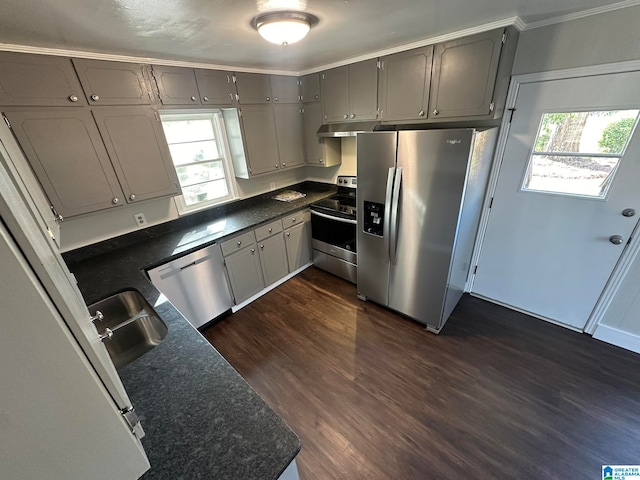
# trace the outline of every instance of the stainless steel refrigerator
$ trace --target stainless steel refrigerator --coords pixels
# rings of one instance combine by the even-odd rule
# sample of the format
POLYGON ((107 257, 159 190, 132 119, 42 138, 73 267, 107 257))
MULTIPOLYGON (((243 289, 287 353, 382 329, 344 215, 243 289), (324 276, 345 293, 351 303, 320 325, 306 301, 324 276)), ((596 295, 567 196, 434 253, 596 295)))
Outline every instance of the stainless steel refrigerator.
POLYGON ((358 295, 361 299, 374 301, 426 325, 428 330, 438 334, 461 297, 467 277, 497 136, 497 128, 482 130, 458 129, 359 133, 357 137, 358 219, 357 247, 359 256, 357 281, 358 295))

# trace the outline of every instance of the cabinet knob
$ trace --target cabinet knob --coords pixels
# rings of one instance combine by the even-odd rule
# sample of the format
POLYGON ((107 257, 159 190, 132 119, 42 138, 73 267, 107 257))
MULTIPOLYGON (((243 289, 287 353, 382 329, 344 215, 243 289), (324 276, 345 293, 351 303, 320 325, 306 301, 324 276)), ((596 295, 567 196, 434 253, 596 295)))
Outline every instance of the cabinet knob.
POLYGON ((323 163, 323 159, 321 159, 323 158, 319 159, 319 163, 323 163))
POLYGON ((353 119, 354 119, 356 115, 353 113, 351 115, 350 113, 350 118, 353 119))
POLYGON ((277 164, 275 164, 275 168, 279 168, 279 165, 277 164))
POLYGON ((260 247, 262 249, 264 249, 264 244, 261 244, 260 247))
POLYGON ((197 100, 195 96, 191 96, 191 100, 195 102, 197 100))
POLYGON ((115 196, 112 200, 112 202, 114 205, 119 203, 119 199, 116 197, 115 196))
POLYGON ((266 97, 266 101, 270 101, 271 100, 270 97, 266 97))
POLYGON ((436 109, 434 109, 432 113, 434 114, 432 115, 438 115, 439 113, 440 112, 436 109))
POLYGON ((425 114, 424 110, 422 110, 419 112, 419 116, 423 117, 425 114))
POLYGON ((270 234, 272 232, 272 228, 269 228, 268 231, 270 234))
POLYGON ((290 237, 290 233, 288 231, 286 235, 288 237, 290 237))
POLYGON ((241 241, 237 241, 238 248, 240 245, 241 247, 242 242, 241 241))
POLYGON ((348 114, 344 114, 343 117, 344 119, 348 119, 348 114))
POLYGON ((98 95, 94 94, 90 97, 92 101, 97 101, 101 98, 98 95))
POLYGON ((253 247, 251 250, 252 255, 253 254, 255 253, 255 249, 253 247))
POLYGON ((67 98, 72 102, 76 102, 78 101, 78 97, 75 95, 71 95, 67 98))
POLYGON ((136 199, 136 195, 135 194, 131 194, 129 197, 129 200, 134 201, 136 199))
POLYGON ((294 216, 292 219, 292 222, 295 222, 296 220, 296 219, 294 216))
POLYGON ((316 100, 319 99, 319 95, 315 95, 315 98, 316 100))
POLYGON ((278 97, 274 97, 274 101, 277 102, 278 101, 278 97))
POLYGON ((203 101, 208 102, 209 100, 207 96, 203 96, 203 101))
POLYGON ((282 167, 286 167, 286 163, 282 163, 282 167))
POLYGON ((232 100, 233 102, 233 94, 231 93, 229 93, 231 101, 232 100))

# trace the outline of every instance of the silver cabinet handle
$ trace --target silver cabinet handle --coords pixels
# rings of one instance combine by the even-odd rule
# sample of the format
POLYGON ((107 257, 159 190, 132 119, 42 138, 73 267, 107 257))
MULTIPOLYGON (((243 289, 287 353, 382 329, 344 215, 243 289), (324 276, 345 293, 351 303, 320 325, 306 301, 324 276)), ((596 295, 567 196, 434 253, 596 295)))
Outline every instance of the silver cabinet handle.
POLYGON ((233 99, 233 94, 231 93, 229 93, 231 101, 232 100, 233 101, 234 97, 233 99))
POLYGON ((208 102, 209 100, 207 96, 203 96, 203 101, 208 102))
POLYGON ((271 100, 270 97, 266 97, 266 101, 270 101, 271 100))
POLYGON ((252 255, 253 254, 255 253, 255 249, 253 247, 251 250, 252 255))
POLYGON ((264 249, 264 244, 261 244, 260 247, 262 249, 264 249))
POLYGON ((348 119, 348 115, 346 114, 344 114, 343 117, 344 119, 348 119))
POLYGON ((78 97, 75 95, 71 95, 67 98, 72 102, 76 102, 78 101, 78 97))
POLYGON ((191 100, 195 102, 197 100, 195 96, 191 96, 191 100))
POLYGON ((274 97, 274 101, 277 102, 278 101, 278 97, 274 97))
POLYGON ((354 119, 356 115, 353 113, 351 115, 350 113, 350 118, 353 119, 354 119))
POLYGON ((135 194, 131 194, 129 197, 130 200, 133 201, 136 199, 136 195, 135 194))
POLYGON ((119 203, 119 199, 116 197, 115 196, 112 200, 112 202, 114 205, 119 203))
POLYGON ((323 163, 323 159, 321 159, 323 158, 319 159, 319 163, 323 163))
POLYGON ((291 235, 288 231, 286 235, 287 237, 291 237, 289 236, 291 235))
POLYGON ((316 100, 319 99, 319 95, 315 95, 315 98, 316 100))
POLYGON ((275 164, 275 168, 279 168, 279 165, 277 164, 275 164))
POLYGON ((622 211, 622 215, 625 217, 632 217, 634 216, 636 212, 635 209, 631 208, 627 208, 622 211))
POLYGON ((612 235, 609 239, 610 242, 615 245, 619 245, 623 243, 624 241, 622 236, 618 235, 612 235))
POLYGON ((110 340, 113 336, 113 332, 111 329, 107 328, 105 328, 104 333, 100 335, 99 336, 100 340, 104 342, 105 341, 110 340))
POLYGON ((98 95, 94 94, 90 97, 92 101, 97 101, 101 98, 98 95))
POLYGON ((424 109, 423 111, 422 109, 419 113, 419 117, 420 115, 421 117, 425 115, 424 109))
POLYGON ((269 228, 268 231, 270 234, 272 232, 272 228, 269 228))
POLYGON ((94 316, 92 316, 90 317, 90 321, 93 323, 101 321, 104 319, 104 315, 99 311, 96 311, 94 316))
POLYGON ((238 247, 241 246, 242 242, 241 241, 237 241, 237 245, 238 247))
POLYGON ((282 167, 286 167, 286 163, 282 163, 282 167))
POLYGON ((432 115, 437 115, 441 112, 438 111, 440 110, 434 109, 432 113, 434 114, 432 115))

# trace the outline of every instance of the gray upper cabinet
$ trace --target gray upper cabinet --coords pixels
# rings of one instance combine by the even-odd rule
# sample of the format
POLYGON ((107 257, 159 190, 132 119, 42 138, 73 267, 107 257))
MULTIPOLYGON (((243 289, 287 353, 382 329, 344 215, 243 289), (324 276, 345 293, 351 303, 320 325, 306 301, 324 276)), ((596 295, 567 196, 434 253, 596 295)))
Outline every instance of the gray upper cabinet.
POLYGON ((303 107, 304 140, 305 150, 305 160, 308 165, 329 167, 341 164, 341 139, 337 138, 322 138, 318 137, 317 132, 322 124, 322 113, 320 103, 316 102, 314 103, 305 103, 303 107))
POLYGON ((313 102, 320 102, 320 75, 317 73, 313 73, 299 78, 300 82, 301 92, 302 101, 306 103, 313 102))
POLYGON ((95 123, 88 109, 62 108, 34 111, 19 111, 5 110, 5 114, 9 120, 13 131, 47 196, 59 214, 66 216, 72 216, 117 206, 124 203, 123 194, 95 123))
POLYGON ((248 158, 249 172, 251 176, 278 170, 280 166, 277 137, 274 114, 274 108, 270 105, 246 105, 241 109, 245 143, 245 147, 248 158))
POLYGON ((168 66, 158 66, 154 65, 152 68, 153 76, 157 85, 160 102, 164 105, 200 105, 198 86, 196 80, 194 69, 168 66))
POLYGON ((201 69, 196 69, 195 72, 199 94, 202 105, 223 106, 231 106, 235 104, 235 99, 236 89, 233 80, 233 72, 201 69))
POLYGON ((5 52, 0 52, 0 105, 9 106, 75 106, 86 105, 83 92, 71 62, 69 58, 34 55, 5 52))
POLYGON ((164 196, 180 194, 180 189, 178 179, 170 155, 162 127, 155 111, 152 107, 112 107, 101 109, 94 109, 93 114, 128 203, 164 196))
POLYGON ((377 60, 373 59, 329 70, 322 74, 321 86, 324 121, 328 123, 351 121, 376 120, 377 116, 377 81, 378 75, 377 60))
POLYGON ((269 75, 248 73, 236 73, 236 86, 240 104, 244 105, 253 104, 264 104, 271 103, 272 99, 272 95, 270 77, 269 75))
POLYGON ((144 105, 153 103, 150 87, 145 76, 146 72, 144 65, 138 64, 82 59, 73 59, 73 63, 87 100, 90 105, 144 105))
POLYGON ((300 103, 300 89, 298 77, 290 76, 271 75, 270 78, 272 98, 274 103, 300 103))
POLYGON ((297 104, 283 104, 273 106, 274 112, 280 164, 282 168, 297 166, 304 164, 303 129, 302 108, 297 104))
POLYGON ((436 119, 458 117, 487 116, 492 114, 494 107, 494 91, 505 30, 499 29, 435 45, 429 111, 429 118, 436 119))
POLYGON ((428 109, 433 53, 433 45, 421 48, 399 53, 382 58, 379 74, 379 101, 381 118, 383 122, 402 120, 422 120, 426 118, 428 109))

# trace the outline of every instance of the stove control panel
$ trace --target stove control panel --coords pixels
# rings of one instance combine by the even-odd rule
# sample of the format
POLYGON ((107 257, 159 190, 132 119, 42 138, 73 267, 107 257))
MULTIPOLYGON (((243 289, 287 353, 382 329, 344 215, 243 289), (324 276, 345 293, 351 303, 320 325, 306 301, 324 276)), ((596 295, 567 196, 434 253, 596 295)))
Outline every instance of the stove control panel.
POLYGON ((340 187, 357 188, 357 177, 353 176, 338 176, 337 181, 337 185, 340 187))

